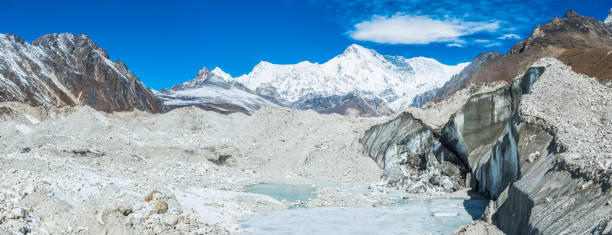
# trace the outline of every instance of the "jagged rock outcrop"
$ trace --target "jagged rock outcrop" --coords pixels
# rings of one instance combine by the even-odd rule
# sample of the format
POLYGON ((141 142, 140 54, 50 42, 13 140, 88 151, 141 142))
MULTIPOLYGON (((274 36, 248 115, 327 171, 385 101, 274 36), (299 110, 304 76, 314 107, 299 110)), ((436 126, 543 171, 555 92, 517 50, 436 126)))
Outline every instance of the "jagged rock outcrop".
POLYGON ((99 110, 108 112, 138 109, 153 112, 161 112, 160 102, 126 66, 123 62, 119 61, 114 62, 110 61, 107 52, 98 46, 87 35, 73 35, 69 33, 61 34, 49 34, 34 40, 31 45, 17 36, 9 34, 0 34, 0 101, 15 101, 29 104, 34 106, 45 105, 64 106, 89 105, 99 110))
POLYGON ((164 89, 159 92, 155 92, 156 96, 163 100, 163 110, 166 111, 182 107, 191 106, 195 106, 205 110, 213 111, 225 114, 237 112, 245 113, 250 115, 262 107, 267 106, 277 106, 276 104, 260 96, 253 91, 232 80, 231 76, 217 67, 211 71, 204 67, 200 70, 195 78, 178 85, 173 86, 170 90, 164 89))
POLYGON ((540 58, 549 57, 557 58, 564 63, 570 66, 577 72, 598 78, 604 84, 611 85, 612 75, 612 55, 608 52, 612 50, 612 28, 607 26, 602 22, 594 18, 579 15, 571 10, 562 18, 555 18, 548 23, 537 27, 529 37, 513 46, 505 56, 494 58, 476 72, 469 81, 478 84, 500 81, 510 81, 515 77, 540 58))

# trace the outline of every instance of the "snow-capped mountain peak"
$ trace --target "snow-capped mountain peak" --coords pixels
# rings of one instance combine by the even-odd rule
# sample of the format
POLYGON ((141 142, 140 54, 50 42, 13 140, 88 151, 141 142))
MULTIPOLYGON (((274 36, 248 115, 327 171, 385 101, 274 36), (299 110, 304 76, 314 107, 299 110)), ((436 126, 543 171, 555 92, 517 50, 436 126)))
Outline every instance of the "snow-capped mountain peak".
POLYGON ((228 88, 232 79, 232 77, 218 67, 212 70, 208 70, 205 66, 198 71, 198 72, 195 78, 187 81, 179 85, 172 86, 172 90, 182 90, 196 88, 198 88, 209 85, 208 86, 212 85, 217 86, 228 88))
POLYGON ((359 115, 372 116, 385 115, 405 109, 412 103, 415 96, 440 87, 454 75, 460 72, 468 63, 464 63, 452 66, 443 64, 431 58, 419 57, 407 59, 403 57, 382 55, 375 51, 356 44, 351 44, 343 52, 322 64, 305 61, 294 64, 279 65, 264 61, 259 62, 250 73, 234 78, 217 67, 211 71, 203 67, 194 79, 173 87, 171 90, 159 95, 165 101, 164 103, 175 107, 199 103, 209 108, 214 103, 232 104, 233 107, 243 107, 246 113, 252 113, 260 106, 279 104, 283 106, 299 109, 313 109, 320 112, 350 113, 354 110, 359 110, 359 115), (243 100, 234 100, 232 97, 243 100))
POLYGON ((173 86, 169 91, 165 89, 160 92, 156 92, 156 95, 163 100, 165 110, 170 110, 175 108, 194 105, 207 110, 211 110, 223 113, 242 112, 247 114, 251 114, 263 106, 276 106, 248 89, 236 86, 231 76, 216 66, 212 71, 204 67, 198 71, 195 78, 178 85, 173 86))
POLYGON ((317 97, 341 96, 356 92, 364 96, 379 98, 387 102, 393 110, 398 111, 408 106, 414 97, 428 90, 440 87, 453 75, 460 72, 469 63, 464 63, 452 66, 442 64, 432 58, 418 57, 409 59, 399 56, 387 56, 353 43, 339 55, 322 64, 315 64, 308 62, 303 62, 293 65, 277 65, 266 62, 261 62, 248 74, 235 78, 251 90, 264 91, 266 96, 273 96, 275 100, 287 105, 306 99, 317 97))
POLYGON ((225 72, 220 68, 218 67, 216 67, 210 72, 216 76, 223 78, 224 80, 228 80, 228 81, 232 79, 231 75, 225 72))
POLYGON ((218 67, 216 67, 212 70, 208 70, 205 66, 203 68, 199 70, 194 80, 205 80, 214 77, 222 78, 224 80, 229 81, 232 77, 227 73, 222 70, 218 67))
POLYGON ((346 48, 339 56, 348 57, 374 57, 378 55, 379 55, 375 50, 369 49, 357 44, 352 44, 346 48))

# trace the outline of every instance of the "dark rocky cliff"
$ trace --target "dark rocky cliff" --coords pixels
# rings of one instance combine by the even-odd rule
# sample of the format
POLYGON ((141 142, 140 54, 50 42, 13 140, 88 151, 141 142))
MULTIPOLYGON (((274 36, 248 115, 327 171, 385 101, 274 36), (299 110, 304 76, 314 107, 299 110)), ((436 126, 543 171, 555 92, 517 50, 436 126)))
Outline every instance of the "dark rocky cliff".
POLYGON ((34 40, 31 45, 17 36, 8 34, 0 36, 0 97, 0 101, 17 101, 35 106, 46 104, 57 106, 89 105, 98 110, 109 112, 138 109, 150 112, 161 112, 161 104, 153 94, 127 67, 123 62, 119 61, 114 62, 110 61, 107 52, 94 43, 87 35, 73 35, 69 33, 49 34, 34 40))

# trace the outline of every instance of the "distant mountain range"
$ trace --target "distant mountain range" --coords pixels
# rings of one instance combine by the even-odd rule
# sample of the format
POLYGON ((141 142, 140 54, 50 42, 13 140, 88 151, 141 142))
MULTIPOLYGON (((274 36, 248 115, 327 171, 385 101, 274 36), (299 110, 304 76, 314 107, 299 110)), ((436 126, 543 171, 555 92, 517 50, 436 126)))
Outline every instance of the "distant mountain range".
POLYGON ((464 63, 452 66, 442 64, 433 59, 421 57, 407 59, 400 56, 390 56, 382 55, 373 50, 353 44, 341 54, 322 64, 312 63, 307 61, 292 65, 277 65, 262 61, 248 74, 233 78, 218 68, 202 76, 201 72, 195 79, 157 94, 164 100, 164 106, 178 107, 194 103, 200 100, 206 104, 204 108, 211 109, 216 105, 209 101, 215 100, 224 104, 236 104, 240 107, 233 110, 246 110, 248 114, 259 106, 268 105, 256 96, 263 97, 271 103, 296 109, 311 109, 323 113, 354 114, 364 116, 373 116, 386 115, 402 110, 411 105, 415 96, 432 89, 441 87, 454 75, 462 71, 469 63, 464 63), (225 94, 236 97, 235 102, 230 102, 221 98, 225 94), (217 82, 204 82, 209 79, 217 82))
POLYGON ((444 65, 433 59, 421 57, 407 59, 400 56, 382 55, 373 50, 354 44, 350 46, 339 55, 321 64, 306 61, 291 65, 278 65, 260 61, 250 73, 234 78, 217 67, 211 71, 203 67, 194 79, 161 91, 151 91, 120 61, 111 61, 106 51, 94 43, 87 35, 49 34, 35 40, 30 44, 17 36, 9 34, 0 34, 0 101, 14 101, 36 106, 42 105, 65 106, 88 105, 98 110, 109 112, 137 109, 155 113, 167 111, 178 107, 193 106, 222 113, 240 112, 250 114, 264 106, 282 106, 299 110, 311 109, 321 113, 335 113, 347 115, 372 116, 388 115, 403 110, 409 106, 420 106, 429 101, 446 99, 457 91, 471 84, 479 85, 511 80, 523 72, 536 60, 545 57, 554 57, 569 65, 577 72, 598 78, 604 85, 612 87, 612 11, 604 23, 591 17, 581 16, 570 10, 563 18, 555 18, 546 24, 537 26, 530 36, 517 44, 505 55, 494 52, 483 53, 471 62, 454 65, 444 65))

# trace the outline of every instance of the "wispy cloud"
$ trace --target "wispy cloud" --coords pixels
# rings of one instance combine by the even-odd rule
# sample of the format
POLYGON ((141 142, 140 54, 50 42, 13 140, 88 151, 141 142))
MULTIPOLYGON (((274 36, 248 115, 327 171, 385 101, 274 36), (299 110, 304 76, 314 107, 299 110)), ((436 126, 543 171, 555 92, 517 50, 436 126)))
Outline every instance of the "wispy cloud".
POLYGON ((459 47, 459 48, 463 47, 463 45, 455 43, 451 43, 446 45, 448 47, 459 47))
POLYGON ((493 42, 495 43, 492 43, 484 45, 484 47, 490 48, 491 47, 497 47, 502 45, 502 44, 498 42, 493 42))
POLYGON ((442 20, 434 19, 428 16, 417 16, 398 14, 389 17, 377 15, 368 20, 355 24, 353 30, 349 31, 349 35, 355 40, 368 41, 390 44, 427 44, 435 42, 445 43, 452 42, 459 46, 457 42, 464 41, 461 37, 474 34, 480 32, 493 32, 499 29, 500 27, 498 22, 468 22, 457 19, 448 19, 442 20))
POLYGON ((492 40, 482 39, 474 39, 476 40, 472 40, 476 43, 490 43, 491 41, 492 40))
POLYGON ((525 35, 530 33, 536 25, 548 22, 554 14, 559 14, 558 9, 552 8, 553 0, 524 0, 520 1, 488 0, 463 1, 459 4, 454 0, 350 0, 309 0, 315 4, 328 8, 337 15, 341 25, 350 33, 346 34, 354 39, 391 44, 420 44, 440 42, 446 45, 456 44, 463 46, 496 47, 498 42, 505 46, 511 45, 513 40, 520 39, 520 35, 525 35), (469 23, 484 24, 497 23, 498 28, 493 31, 477 31, 475 27, 469 32, 462 23, 469 23), (405 27, 414 25, 406 21, 411 18, 421 17, 429 19, 425 27, 405 27), (401 31, 407 28, 417 30, 420 35, 410 35, 401 31), (490 43, 477 43, 475 39, 488 39, 490 43), (386 30, 374 28, 383 25, 386 30), (389 32, 393 29, 403 29, 396 32, 389 32), (443 29, 439 32, 432 29, 443 29), (429 28, 436 26, 440 28, 429 28))
POLYGON ((511 33, 509 34, 505 34, 499 37, 498 38, 498 39, 503 40, 515 39, 519 39, 521 38, 520 36, 516 34, 511 33))

